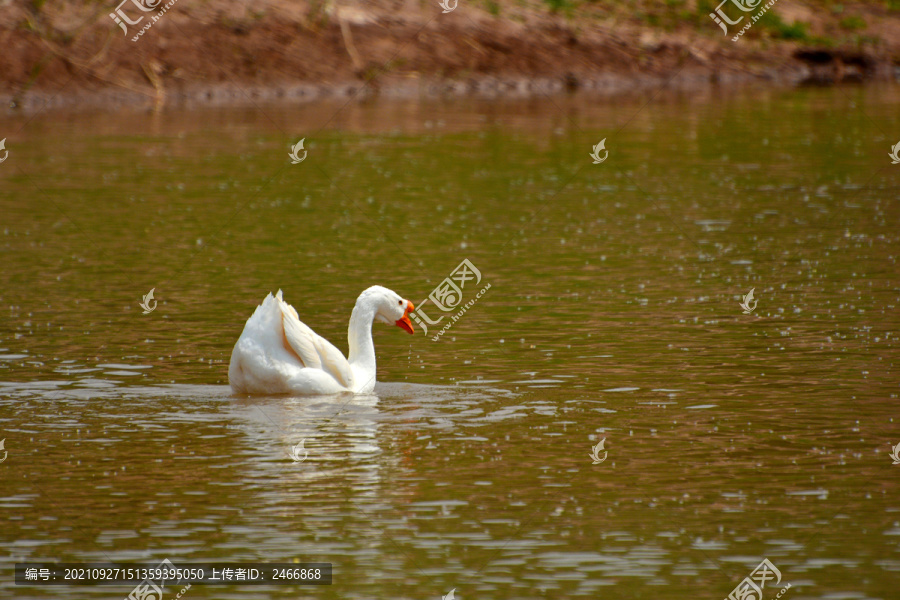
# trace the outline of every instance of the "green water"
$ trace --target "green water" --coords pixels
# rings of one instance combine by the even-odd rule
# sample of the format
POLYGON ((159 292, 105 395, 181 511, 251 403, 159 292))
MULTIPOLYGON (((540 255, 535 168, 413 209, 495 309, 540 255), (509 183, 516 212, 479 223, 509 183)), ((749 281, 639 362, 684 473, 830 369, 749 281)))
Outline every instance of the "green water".
POLYGON ((132 587, 26 587, 12 585, 12 564, 24 561, 314 561, 334 563, 334 585, 324 587, 193 586, 184 599, 369 598, 481 598, 723 598, 766 557, 782 572, 783 598, 892 599, 900 582, 900 470, 888 453, 900 440, 898 414, 899 168, 887 155, 900 138, 900 89, 871 87, 605 100, 578 96, 504 102, 458 101, 354 103, 153 111, 5 114, 0 121, 9 156, 0 166, 0 431, 8 457, 0 466, 0 596, 20 598, 124 598, 132 587), (227 386, 228 357, 245 321, 267 292, 282 289, 303 320, 345 352, 347 320, 358 292, 378 283, 419 304, 465 258, 492 287, 440 339, 375 325, 379 383, 374 397, 236 399, 227 386), (303 438, 310 457, 295 464, 286 453, 303 438), (293 166, 287 152, 302 137, 308 156, 293 166), (608 459, 594 466, 588 453, 604 437, 608 459), (746 316, 738 303, 752 287, 759 306, 746 316), (152 287, 159 305, 145 316, 138 303, 152 287), (605 137, 608 159, 592 165, 591 148, 605 137))

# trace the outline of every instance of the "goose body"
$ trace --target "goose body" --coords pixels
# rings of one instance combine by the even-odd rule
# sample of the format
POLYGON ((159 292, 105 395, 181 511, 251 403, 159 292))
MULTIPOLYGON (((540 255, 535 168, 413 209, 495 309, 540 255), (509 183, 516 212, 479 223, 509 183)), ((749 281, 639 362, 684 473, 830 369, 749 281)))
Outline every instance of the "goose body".
POLYGON ((236 393, 259 395, 280 394, 316 395, 345 392, 370 393, 375 386, 376 364, 371 329, 374 321, 397 325, 411 334, 415 332, 407 314, 415 308, 412 303, 383 286, 371 286, 360 295, 352 311, 348 331, 349 353, 347 358, 333 345, 301 321, 295 309, 283 299, 281 289, 274 297, 270 292, 248 320, 233 350, 229 368, 229 383, 236 393))

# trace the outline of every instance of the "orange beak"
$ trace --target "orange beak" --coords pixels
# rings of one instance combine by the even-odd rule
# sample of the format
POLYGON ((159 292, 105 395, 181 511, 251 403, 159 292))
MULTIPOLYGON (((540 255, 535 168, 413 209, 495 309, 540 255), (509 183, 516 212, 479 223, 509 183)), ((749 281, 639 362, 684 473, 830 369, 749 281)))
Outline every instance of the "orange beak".
POLYGON ((412 302, 407 301, 408 305, 406 309, 403 317, 395 322, 396 325, 406 331, 410 334, 414 334, 414 329, 408 315, 414 310, 414 306, 412 302))

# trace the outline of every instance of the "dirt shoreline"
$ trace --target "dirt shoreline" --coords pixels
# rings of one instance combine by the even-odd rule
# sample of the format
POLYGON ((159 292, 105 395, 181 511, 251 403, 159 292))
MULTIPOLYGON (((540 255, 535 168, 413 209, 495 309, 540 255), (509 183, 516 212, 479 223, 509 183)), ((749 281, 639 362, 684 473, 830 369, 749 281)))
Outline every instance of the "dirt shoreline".
POLYGON ((517 11, 502 3, 501 17, 473 6, 461 6, 446 15, 434 3, 378 2, 363 4, 310 4, 268 0, 251 10, 234 2, 218 0, 199 5, 179 0, 137 38, 140 25, 118 25, 110 18, 112 8, 72 1, 36 10, 31 2, 17 0, 0 18, 0 44, 5 56, 0 66, 0 101, 24 113, 48 108, 230 104, 278 101, 303 102, 326 98, 386 96, 399 98, 460 96, 519 97, 581 91, 611 96, 661 87, 684 90, 715 86, 824 84, 897 80, 900 62, 900 13, 874 4, 853 5, 870 34, 855 43, 843 43, 836 21, 792 0, 780 0, 776 7, 786 13, 810 30, 802 40, 782 39, 758 23, 738 43, 724 37, 710 18, 655 27, 586 4, 571 16, 548 12, 545 4, 529 4, 517 11))

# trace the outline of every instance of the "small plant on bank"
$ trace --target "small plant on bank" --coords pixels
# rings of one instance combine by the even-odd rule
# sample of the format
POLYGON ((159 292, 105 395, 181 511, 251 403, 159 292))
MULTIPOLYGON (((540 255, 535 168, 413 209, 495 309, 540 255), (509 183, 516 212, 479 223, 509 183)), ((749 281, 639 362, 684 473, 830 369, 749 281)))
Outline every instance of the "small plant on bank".
POLYGON ((840 27, 844 29, 849 31, 853 31, 868 28, 865 20, 858 16, 853 15, 843 18, 839 23, 840 27))
POLYGON ((543 0, 547 5, 552 13, 556 13, 562 11, 569 15, 570 15, 574 7, 574 4, 568 0, 543 0))
POLYGON ((763 14, 759 21, 759 25, 771 33, 773 38, 788 40, 807 41, 809 37, 807 30, 807 24, 799 21, 789 24, 785 23, 778 14, 770 11, 763 14))

